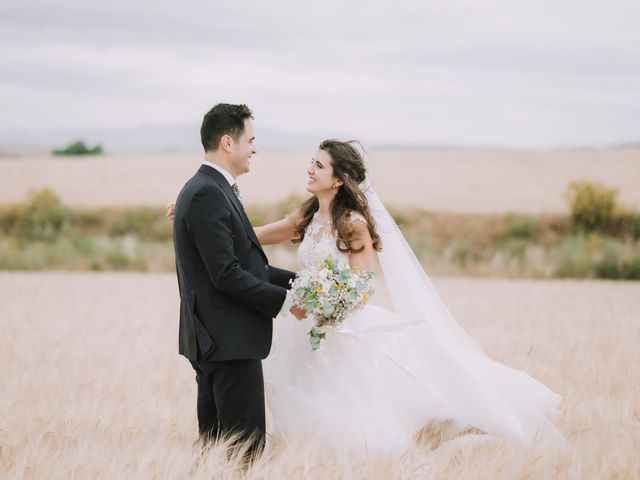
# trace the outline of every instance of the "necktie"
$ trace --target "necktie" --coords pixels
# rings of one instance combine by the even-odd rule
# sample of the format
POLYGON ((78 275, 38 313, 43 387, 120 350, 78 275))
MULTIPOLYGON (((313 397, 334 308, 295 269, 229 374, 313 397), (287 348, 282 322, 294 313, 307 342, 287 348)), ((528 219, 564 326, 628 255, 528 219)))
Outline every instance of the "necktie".
POLYGON ((239 189, 236 182, 231 187, 236 196, 237 196, 238 200, 242 203, 242 200, 239 189))

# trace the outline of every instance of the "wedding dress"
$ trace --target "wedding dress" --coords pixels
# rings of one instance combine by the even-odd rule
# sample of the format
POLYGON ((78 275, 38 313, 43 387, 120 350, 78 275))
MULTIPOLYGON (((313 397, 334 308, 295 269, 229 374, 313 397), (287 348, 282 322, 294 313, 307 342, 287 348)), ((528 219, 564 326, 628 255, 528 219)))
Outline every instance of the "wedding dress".
MULTIPOLYGON (((329 331, 317 351, 311 349, 307 333, 312 327, 311 316, 299 321, 289 314, 276 319, 272 349, 268 358, 263 362, 267 405, 271 413, 271 433, 286 437, 319 438, 333 443, 389 451, 408 447, 416 433, 430 420, 452 421, 461 430, 474 427, 489 434, 530 444, 545 431, 557 432, 548 418, 555 413, 561 398, 525 372, 512 369, 489 358, 457 324, 440 298, 394 222, 369 184, 363 186, 381 238, 383 250, 377 255, 385 277, 375 282, 385 281, 393 303, 392 310, 375 305, 375 293, 367 305, 349 315, 342 324, 329 331)), ((297 251, 300 267, 305 268, 330 256, 348 260, 348 255, 337 250, 334 234, 314 216, 297 251)), ((360 214, 353 213, 350 220, 367 222, 360 214)))

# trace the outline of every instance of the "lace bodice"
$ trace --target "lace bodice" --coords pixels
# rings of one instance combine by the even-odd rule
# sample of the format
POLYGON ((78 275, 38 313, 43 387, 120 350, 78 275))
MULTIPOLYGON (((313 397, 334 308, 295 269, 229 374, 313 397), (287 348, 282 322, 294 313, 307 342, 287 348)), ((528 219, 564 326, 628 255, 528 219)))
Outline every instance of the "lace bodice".
MULTIPOLYGON (((330 255, 334 258, 339 260, 343 259, 349 262, 349 255, 339 250, 336 245, 336 237, 329 224, 323 224, 318 221, 318 212, 316 212, 306 230, 304 238, 300 244, 297 252, 297 256, 300 267, 304 269, 310 265, 315 264, 323 260, 330 255)), ((356 212, 351 212, 350 217, 351 221, 360 221, 366 223, 365 218, 360 214, 356 212)))

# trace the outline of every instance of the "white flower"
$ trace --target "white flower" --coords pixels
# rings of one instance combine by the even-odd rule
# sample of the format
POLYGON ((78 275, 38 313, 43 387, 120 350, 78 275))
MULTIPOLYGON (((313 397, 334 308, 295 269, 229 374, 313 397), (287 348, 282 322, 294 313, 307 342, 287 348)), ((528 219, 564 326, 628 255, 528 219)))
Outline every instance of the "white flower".
POLYGON ((339 325, 347 317, 350 312, 362 307, 365 294, 369 295, 373 292, 372 283, 372 274, 358 272, 351 269, 348 261, 341 259, 330 261, 326 259, 316 265, 302 270, 292 284, 296 304, 307 309, 314 319, 314 328, 309 332, 312 349, 316 350, 324 336, 325 329, 339 325), (333 268, 327 268, 326 265, 332 265, 333 268))

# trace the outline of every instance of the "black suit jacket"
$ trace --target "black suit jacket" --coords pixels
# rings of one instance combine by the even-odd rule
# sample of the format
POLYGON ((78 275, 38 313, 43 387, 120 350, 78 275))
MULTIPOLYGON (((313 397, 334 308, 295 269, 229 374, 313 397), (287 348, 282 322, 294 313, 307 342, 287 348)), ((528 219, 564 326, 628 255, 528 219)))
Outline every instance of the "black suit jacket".
POLYGON ((271 267, 240 202, 222 173, 204 164, 184 186, 177 199, 174 216, 173 236, 180 296, 179 353, 191 360, 222 361, 240 359, 264 359, 270 351, 272 336, 272 320, 282 307, 290 280, 296 275, 292 272, 271 267))

